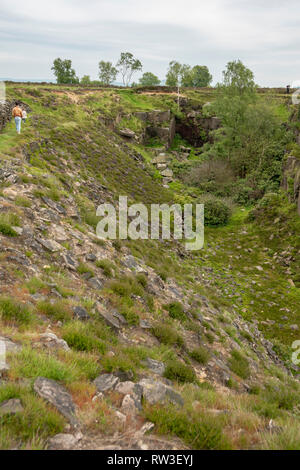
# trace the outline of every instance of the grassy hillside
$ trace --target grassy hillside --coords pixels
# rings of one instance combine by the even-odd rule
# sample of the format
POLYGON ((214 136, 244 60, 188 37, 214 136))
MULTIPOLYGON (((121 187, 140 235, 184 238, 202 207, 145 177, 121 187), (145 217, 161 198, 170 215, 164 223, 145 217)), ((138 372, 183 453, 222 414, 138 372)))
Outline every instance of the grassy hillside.
MULTIPOLYGON (((6 338, 8 367, 2 369, 0 381, 0 449, 42 449, 59 445, 50 439, 61 433, 73 435, 69 448, 96 449, 111 446, 122 448, 185 449, 300 449, 298 368, 292 364, 292 343, 299 339, 299 220, 294 207, 280 191, 265 203, 239 205, 230 194, 220 198, 230 207, 231 215, 227 225, 206 227, 205 248, 199 252, 186 252, 182 243, 171 241, 103 241, 96 238, 96 208, 101 203, 118 201, 119 195, 127 195, 131 203, 202 202, 208 194, 181 178, 180 147, 189 147, 189 155, 183 166, 203 157, 178 135, 168 152, 175 175, 178 168, 178 179, 165 188, 161 176, 151 161, 158 153, 159 144, 145 143, 141 138, 132 141, 122 138, 117 131, 122 127, 133 129, 139 138, 144 127, 134 114, 139 111, 171 110, 176 117, 183 117, 184 108, 200 108, 215 97, 214 91, 183 91, 181 110, 173 93, 137 92, 125 89, 92 89, 12 84, 8 86, 8 99, 19 99, 31 109, 28 121, 18 137, 11 121, 0 135, 0 339, 6 338), (77 425, 37 388, 37 380, 40 376, 64 387, 74 406, 77 425), (5 412, 5 401, 20 400, 18 412, 5 412), (96 378, 108 373, 110 385, 101 389, 96 378)), ((262 95, 261 100, 273 101, 278 118, 284 123, 290 116, 284 95, 262 95)))

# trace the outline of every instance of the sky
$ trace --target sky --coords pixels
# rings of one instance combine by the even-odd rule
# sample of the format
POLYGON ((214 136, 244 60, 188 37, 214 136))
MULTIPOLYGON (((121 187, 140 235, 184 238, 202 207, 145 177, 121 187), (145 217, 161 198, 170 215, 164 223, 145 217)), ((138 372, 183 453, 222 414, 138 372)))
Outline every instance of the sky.
MULTIPOLYGON (((300 0, 281 1, 277 0, 109 0, 27 0, 23 3, 10 0, 0 0, 0 78, 55 80, 51 68, 54 59, 58 57, 71 59, 78 76, 89 75, 96 80, 99 60, 117 62, 121 52, 131 51, 143 64, 143 72, 151 71, 164 80, 171 59, 192 65, 207 65, 214 78, 214 84, 222 80, 222 72, 229 61, 240 59, 254 72, 256 81, 261 86, 286 86, 300 79, 300 56, 299 52, 300 34, 300 0)), ((134 82, 140 77, 136 74, 134 82)))

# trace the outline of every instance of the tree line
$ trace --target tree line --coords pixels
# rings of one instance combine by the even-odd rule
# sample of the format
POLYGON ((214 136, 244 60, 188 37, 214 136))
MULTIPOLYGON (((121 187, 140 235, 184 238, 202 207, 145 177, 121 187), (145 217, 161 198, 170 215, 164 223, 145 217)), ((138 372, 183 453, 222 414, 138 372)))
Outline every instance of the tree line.
MULTIPOLYGON (((109 61, 100 61, 99 64, 98 76, 99 80, 91 80, 90 75, 84 75, 80 80, 72 66, 72 61, 67 59, 64 60, 60 58, 55 59, 51 70, 52 70, 56 78, 58 84, 80 84, 84 86, 95 85, 105 86, 112 85, 115 81, 118 74, 122 76, 122 82, 124 86, 157 86, 161 85, 161 81, 156 75, 151 72, 145 72, 137 83, 132 82, 132 78, 136 72, 141 72, 143 68, 141 61, 133 56, 131 52, 122 52, 116 65, 109 61)), ((210 85, 212 81, 212 76, 209 71, 207 66, 196 65, 192 67, 186 64, 181 64, 176 61, 170 61, 165 82, 167 86, 178 87, 178 86, 189 87, 206 87, 210 85)))

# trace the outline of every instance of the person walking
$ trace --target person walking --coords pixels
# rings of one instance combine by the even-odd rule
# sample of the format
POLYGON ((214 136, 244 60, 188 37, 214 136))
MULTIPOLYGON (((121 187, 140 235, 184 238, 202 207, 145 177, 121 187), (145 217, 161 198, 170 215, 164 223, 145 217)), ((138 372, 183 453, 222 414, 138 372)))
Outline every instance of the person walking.
POLYGON ((19 135, 21 132, 21 125, 23 114, 23 112, 20 106, 20 102, 16 102, 16 104, 12 111, 12 116, 14 117, 16 126, 16 130, 19 135))
POLYGON ((25 108, 22 108, 22 120, 25 125, 27 118, 27 112, 25 108))

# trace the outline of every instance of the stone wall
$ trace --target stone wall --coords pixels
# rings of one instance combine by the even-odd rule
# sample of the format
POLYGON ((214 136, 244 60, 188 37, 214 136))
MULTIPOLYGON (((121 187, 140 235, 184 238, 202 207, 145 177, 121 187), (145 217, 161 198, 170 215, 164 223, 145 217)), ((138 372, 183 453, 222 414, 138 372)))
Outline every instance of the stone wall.
POLYGON ((283 172, 283 177, 282 186, 285 191, 287 191, 291 202, 295 202, 297 205, 297 211, 300 216, 300 159, 293 156, 288 156, 284 163, 283 172))

